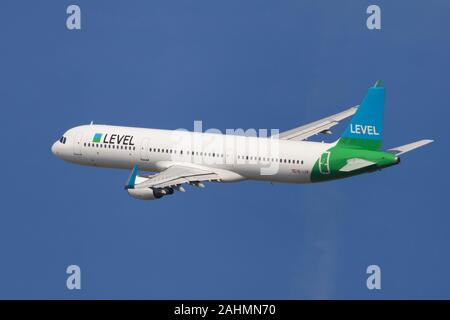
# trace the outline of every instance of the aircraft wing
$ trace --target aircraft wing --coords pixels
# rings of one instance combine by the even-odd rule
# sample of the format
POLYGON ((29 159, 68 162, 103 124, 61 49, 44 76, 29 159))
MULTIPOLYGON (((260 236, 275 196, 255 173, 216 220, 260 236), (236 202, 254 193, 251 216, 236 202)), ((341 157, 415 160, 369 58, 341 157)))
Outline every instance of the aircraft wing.
MULTIPOLYGON (((138 176, 142 182, 135 181, 137 182, 134 186, 135 189, 144 188, 157 188, 176 187, 184 183, 192 183, 201 186, 200 182, 205 181, 216 181, 220 180, 219 175, 214 172, 186 166, 178 165, 173 165, 157 174, 145 176, 138 176)), ((137 170, 137 166, 133 171, 137 170)))
POLYGON ((347 118, 353 115, 359 106, 355 106, 348 109, 338 113, 316 121, 293 129, 286 131, 280 133, 278 137, 284 140, 304 140, 311 136, 315 135, 319 133, 331 133, 327 130, 336 125, 342 120, 347 118))
POLYGON ((358 158, 347 159, 347 164, 338 171, 348 172, 356 170, 373 165, 376 162, 373 162, 366 160, 358 158))

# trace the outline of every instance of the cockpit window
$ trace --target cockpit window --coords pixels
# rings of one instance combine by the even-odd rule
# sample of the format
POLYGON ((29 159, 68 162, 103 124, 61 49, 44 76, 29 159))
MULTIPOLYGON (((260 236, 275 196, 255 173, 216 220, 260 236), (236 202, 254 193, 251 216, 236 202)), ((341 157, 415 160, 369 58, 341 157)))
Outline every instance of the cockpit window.
POLYGON ((66 136, 65 138, 64 136, 60 138, 59 142, 63 143, 64 145, 66 142, 66 136))

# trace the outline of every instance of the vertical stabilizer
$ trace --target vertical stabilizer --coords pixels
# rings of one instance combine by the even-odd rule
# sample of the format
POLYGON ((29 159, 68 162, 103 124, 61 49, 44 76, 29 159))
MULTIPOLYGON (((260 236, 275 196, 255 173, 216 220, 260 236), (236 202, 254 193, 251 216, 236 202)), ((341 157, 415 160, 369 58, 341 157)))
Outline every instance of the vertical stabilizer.
POLYGON ((364 99, 360 105, 357 111, 352 118, 348 126, 339 140, 338 145, 346 147, 357 148, 361 148, 371 150, 380 150, 382 138, 383 120, 384 108, 385 92, 380 80, 378 80, 373 87, 370 87, 364 99))

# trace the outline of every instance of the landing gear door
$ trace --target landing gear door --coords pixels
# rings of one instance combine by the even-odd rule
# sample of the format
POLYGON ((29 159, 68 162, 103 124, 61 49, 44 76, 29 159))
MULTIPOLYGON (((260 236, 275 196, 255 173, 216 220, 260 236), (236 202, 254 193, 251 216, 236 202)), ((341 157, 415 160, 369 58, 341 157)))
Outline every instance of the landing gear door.
POLYGON ((145 138, 142 141, 140 151, 140 160, 143 161, 149 161, 149 139, 145 138))
POLYGON ((77 133, 74 135, 73 146, 73 154, 76 155, 82 155, 82 142, 83 134, 81 133, 77 133))
POLYGON ((330 174, 330 169, 329 165, 330 153, 331 152, 327 151, 323 153, 322 152, 319 163, 319 170, 321 174, 330 174))

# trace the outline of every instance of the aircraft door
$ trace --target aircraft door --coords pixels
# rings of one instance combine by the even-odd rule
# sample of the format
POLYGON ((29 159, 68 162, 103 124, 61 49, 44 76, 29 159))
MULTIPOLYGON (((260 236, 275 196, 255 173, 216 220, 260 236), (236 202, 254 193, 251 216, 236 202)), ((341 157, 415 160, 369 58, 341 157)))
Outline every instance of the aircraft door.
POLYGON ((331 152, 327 151, 323 153, 322 154, 319 161, 319 170, 321 174, 330 174, 330 169, 329 165, 330 153, 331 152))
POLYGON ((73 154, 76 155, 82 155, 82 150, 81 150, 83 134, 79 132, 77 132, 76 134, 75 132, 73 143, 73 154))
POLYGON ((144 138, 142 141, 140 151, 140 160, 143 161, 149 161, 150 156, 149 153, 149 140, 148 138, 144 138))

